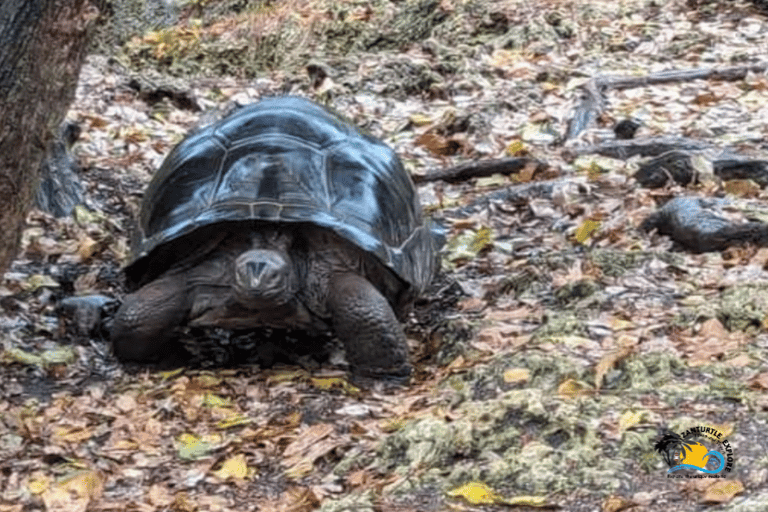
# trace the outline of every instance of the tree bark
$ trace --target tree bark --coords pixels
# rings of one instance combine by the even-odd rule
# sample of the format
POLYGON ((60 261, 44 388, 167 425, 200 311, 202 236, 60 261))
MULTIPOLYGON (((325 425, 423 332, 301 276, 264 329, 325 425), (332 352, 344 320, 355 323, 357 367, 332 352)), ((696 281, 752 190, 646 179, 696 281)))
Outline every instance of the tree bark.
POLYGON ((0 5, 0 234, 0 275, 6 271, 17 254, 20 236, 26 213, 32 203, 38 180, 39 165, 51 137, 58 129, 74 96, 77 81, 87 47, 90 28, 97 17, 102 0, 1 0, 0 5))

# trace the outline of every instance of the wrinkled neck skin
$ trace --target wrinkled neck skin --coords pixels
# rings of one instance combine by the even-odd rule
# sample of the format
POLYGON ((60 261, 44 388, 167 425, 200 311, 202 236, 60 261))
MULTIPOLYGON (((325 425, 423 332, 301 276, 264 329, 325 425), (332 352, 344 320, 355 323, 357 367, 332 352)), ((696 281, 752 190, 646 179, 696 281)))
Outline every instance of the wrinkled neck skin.
POLYGON ((235 296, 239 304, 248 309, 269 309, 279 307, 289 303, 293 300, 298 289, 298 279, 295 266, 290 256, 289 248, 292 241, 288 235, 271 230, 266 230, 253 233, 251 241, 251 248, 243 252, 236 258, 234 266, 234 286, 235 296))

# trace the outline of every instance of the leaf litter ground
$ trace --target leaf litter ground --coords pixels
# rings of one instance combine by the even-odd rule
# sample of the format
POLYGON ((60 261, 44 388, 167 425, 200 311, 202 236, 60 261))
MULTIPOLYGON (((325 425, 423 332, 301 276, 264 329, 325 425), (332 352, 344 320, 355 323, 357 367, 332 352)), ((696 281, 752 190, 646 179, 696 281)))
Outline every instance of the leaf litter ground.
POLYGON ((718 181, 704 166, 696 184, 646 190, 631 178, 645 158, 608 158, 582 149, 613 141, 612 124, 629 117, 640 121, 636 140, 683 135, 718 151, 727 147, 756 158, 765 156, 768 78, 758 71, 737 79, 701 79, 604 90, 597 98, 600 108, 580 110, 591 80, 607 76, 638 77, 669 70, 760 64, 766 53, 768 21, 755 4, 732 2, 460 2, 336 3, 290 1, 208 15, 194 2, 176 26, 134 37, 116 57, 90 57, 69 116, 85 128, 75 151, 88 185, 88 202, 64 220, 32 211, 22 253, 3 282, 0 382, 0 511, 425 510, 558 506, 565 510, 688 510, 712 506, 730 510, 765 510, 768 487, 766 461, 768 249, 749 245, 696 255, 678 249, 665 237, 637 229, 657 205, 676 195, 727 196, 735 217, 762 219, 762 188, 718 181), (180 369, 121 365, 110 355, 103 333, 81 334, 77 321, 60 314, 55 306, 63 297, 91 293, 121 297, 120 265, 128 258, 128 239, 143 187, 172 146, 214 110, 287 91, 325 101, 395 147, 418 181, 425 209, 450 229, 442 273, 416 307, 407 328, 417 374, 411 387, 395 390, 360 390, 345 380, 343 358, 331 339, 319 350, 295 333, 185 332, 197 359, 180 369), (667 479, 664 460, 653 448, 663 428, 678 432, 700 425, 717 428, 734 446, 735 466, 725 479, 667 479), (423 179, 435 170, 502 156, 528 158, 547 164, 453 183, 423 179), (195 111, 177 97, 190 97, 206 114, 195 111), (136 86, 136 74, 153 77, 148 85, 136 86))

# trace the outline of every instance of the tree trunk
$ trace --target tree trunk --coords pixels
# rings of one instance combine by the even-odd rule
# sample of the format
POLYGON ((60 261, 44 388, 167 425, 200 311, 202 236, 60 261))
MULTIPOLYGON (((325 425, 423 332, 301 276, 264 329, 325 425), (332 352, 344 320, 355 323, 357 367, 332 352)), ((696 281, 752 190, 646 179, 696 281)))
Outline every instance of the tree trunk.
POLYGON ((39 165, 51 137, 63 120, 69 105, 73 99, 78 77, 84 58, 91 26, 99 14, 98 6, 102 0, 0 0, 0 234, 0 275, 6 271, 17 254, 20 236, 26 213, 32 203, 38 180, 39 165))

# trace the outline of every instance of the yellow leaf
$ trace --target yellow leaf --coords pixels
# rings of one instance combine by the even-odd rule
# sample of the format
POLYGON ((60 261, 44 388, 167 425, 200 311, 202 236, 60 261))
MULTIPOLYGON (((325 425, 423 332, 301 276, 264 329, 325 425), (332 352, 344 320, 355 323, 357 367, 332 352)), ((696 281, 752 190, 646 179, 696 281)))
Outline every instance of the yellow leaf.
POLYGON ((240 413, 233 412, 217 422, 215 426, 219 429, 226 429, 251 423, 252 419, 245 416, 240 413))
POLYGON ((575 234, 575 239, 580 243, 584 243, 595 232, 599 229, 600 225, 600 221, 590 220, 586 220, 580 225, 575 234))
POLYGON ((482 227, 476 231, 474 240, 472 242, 471 246, 472 250, 478 253, 484 250, 492 247, 494 238, 492 229, 489 227, 482 227))
POLYGON ((32 366, 43 366, 42 358, 39 356, 13 347, 5 349, 2 353, 3 360, 10 362, 16 362, 32 366))
POLYGON ((431 124, 433 121, 431 117, 424 114, 417 113, 411 115, 409 119, 412 124, 416 126, 423 126, 431 124))
POLYGON ((42 287, 60 287, 59 283, 49 276, 39 274, 35 274, 30 276, 24 286, 27 291, 34 291, 42 287))
POLYGON ((203 403, 202 405, 210 407, 231 407, 232 405, 231 401, 227 399, 221 397, 212 393, 206 393, 203 397, 203 403))
POLYGON ((518 383, 527 382, 530 378, 530 370, 523 368, 513 368, 515 369, 510 369, 504 372, 503 378, 505 383, 518 383))
POLYGON ((311 380, 312 385, 320 390, 327 391, 333 389, 340 389, 349 394, 354 394, 360 391, 358 388, 351 384, 343 377, 313 377, 311 380))
POLYGON ((249 469, 244 454, 238 454, 224 461, 224 462, 219 470, 213 472, 214 475, 224 480, 231 478, 243 480, 249 476, 249 469))
POLYGON ((618 317, 613 317, 611 320, 611 327, 614 331, 627 330, 632 328, 636 325, 630 320, 625 319, 618 317))
POLYGON ((584 394, 586 388, 582 383, 577 381, 573 379, 567 379, 558 386, 558 394, 566 398, 574 398, 577 396, 584 394))
POLYGON ((281 370, 273 373, 269 375, 267 381, 271 384, 276 384, 294 381, 297 381, 306 377, 307 373, 303 370, 281 370))
POLYGON ((38 475, 28 481, 27 486, 28 489, 31 494, 40 494, 48 489, 51 480, 47 477, 42 475, 38 475))
POLYGON ((197 460, 207 457, 214 446, 216 439, 212 436, 199 437, 195 435, 187 433, 183 433, 176 438, 177 452, 179 457, 185 460, 197 460))
POLYGON ((160 372, 160 375, 163 380, 168 380, 173 378, 179 375, 185 371, 185 368, 181 367, 183 368, 178 368, 176 369, 163 372, 160 372))
POLYGON ((448 495, 454 497, 461 497, 471 504, 475 505, 484 504, 491 504, 504 503, 504 499, 485 484, 481 482, 470 482, 448 492, 448 495))
POLYGON ((95 224, 99 222, 103 217, 96 212, 89 211, 85 206, 79 204, 74 207, 73 214, 75 220, 77 224, 83 227, 90 224, 95 224))
POLYGON ((642 418, 643 414, 642 412, 630 411, 626 411, 620 416, 619 421, 619 429, 621 433, 639 424, 642 418))
POLYGON ((44 351, 41 355, 41 359, 44 366, 60 364, 71 364, 77 361, 77 354, 73 347, 67 346, 44 351))
POLYGON ((505 151, 506 151, 507 155, 512 156, 518 156, 525 155, 528 151, 525 144, 522 140, 517 139, 512 141, 507 147, 505 151))

